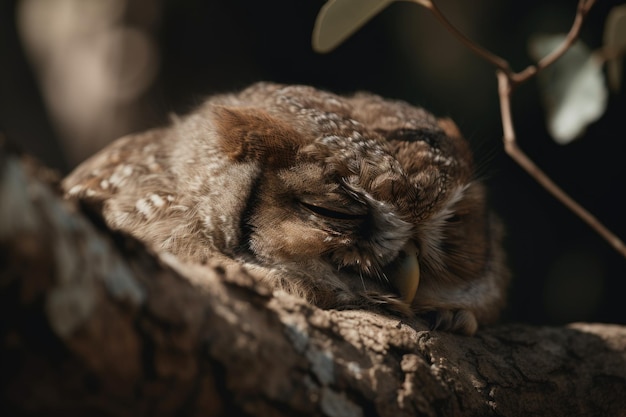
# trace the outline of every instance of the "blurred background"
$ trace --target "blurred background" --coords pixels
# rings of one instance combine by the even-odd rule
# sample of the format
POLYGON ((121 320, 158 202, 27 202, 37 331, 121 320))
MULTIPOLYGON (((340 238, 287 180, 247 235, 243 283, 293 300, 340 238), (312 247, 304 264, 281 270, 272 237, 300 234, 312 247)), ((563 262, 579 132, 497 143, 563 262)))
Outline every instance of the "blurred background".
MULTIPOLYGON (((561 324, 574 321, 626 322, 626 260, 538 185, 503 152, 496 81, 493 69, 462 46, 423 8, 410 3, 394 3, 336 50, 323 56, 311 49, 311 31, 323 0, 0 0, 0 129, 13 141, 48 165, 64 173, 115 138, 130 132, 168 123, 168 114, 189 112, 208 95, 238 89, 258 80, 308 84, 340 93, 367 90, 422 106, 438 115, 452 117, 473 144, 482 175, 490 186, 492 203, 507 225, 507 246, 514 275, 506 319, 537 324, 561 324)), ((520 87, 513 96, 513 109, 519 144, 539 166, 622 239, 626 239, 626 163, 626 135, 624 127, 626 92, 610 95, 607 112, 577 142, 564 146, 555 144, 547 133, 536 79, 520 87)), ((523 1, 501 0, 439 0, 440 9, 467 35, 509 61, 519 71, 529 64, 527 42, 533 34, 567 32, 575 14, 576 0, 523 1)), ((600 0, 589 16, 581 37, 591 49, 601 47, 604 23, 610 8, 622 2, 600 0)))

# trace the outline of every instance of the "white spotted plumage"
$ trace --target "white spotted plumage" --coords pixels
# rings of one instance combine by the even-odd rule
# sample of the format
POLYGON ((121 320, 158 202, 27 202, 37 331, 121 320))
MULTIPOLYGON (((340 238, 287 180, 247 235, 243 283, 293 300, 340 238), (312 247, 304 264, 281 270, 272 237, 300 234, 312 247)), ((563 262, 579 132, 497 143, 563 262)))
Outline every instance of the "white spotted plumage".
POLYGON ((275 288, 298 294, 323 307, 362 306, 366 308, 383 305, 393 311, 424 313, 434 311, 442 320, 434 321, 440 327, 471 334, 478 324, 495 320, 504 301, 507 278, 498 222, 487 208, 484 186, 474 178, 471 150, 452 122, 401 101, 387 100, 366 92, 344 97, 310 87, 258 83, 238 93, 213 96, 188 116, 173 117, 171 125, 120 139, 81 165, 62 182, 68 197, 94 204, 110 227, 129 233, 160 252, 168 252, 187 262, 204 262, 216 257, 243 265, 275 288), (406 256, 419 265, 419 273, 407 278, 398 273, 406 256))

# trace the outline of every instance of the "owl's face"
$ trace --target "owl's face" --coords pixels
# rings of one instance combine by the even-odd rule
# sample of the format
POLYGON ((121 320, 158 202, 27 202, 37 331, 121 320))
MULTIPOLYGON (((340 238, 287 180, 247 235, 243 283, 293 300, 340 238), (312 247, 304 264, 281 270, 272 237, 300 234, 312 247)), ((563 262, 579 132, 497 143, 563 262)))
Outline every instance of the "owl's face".
MULTIPOLYGON (((255 257, 272 266, 295 265, 300 274, 304 265, 313 270, 327 282, 331 282, 337 287, 361 292, 377 290, 389 283, 388 279, 396 279, 396 286, 417 286, 419 278, 419 268, 406 272, 401 279, 395 272, 389 275, 385 268, 393 262, 410 240, 412 227, 395 209, 393 204, 379 200, 363 189, 363 185, 342 176, 327 166, 304 160, 263 180, 259 186, 259 198, 248 223, 250 228, 249 247, 255 257)), ((314 286, 317 280, 308 280, 314 286)))
POLYGON ((473 178, 472 156, 468 146, 452 122, 436 118, 419 108, 365 94, 346 98, 306 87, 257 84, 237 95, 216 96, 196 112, 166 130, 140 136, 135 142, 125 138, 78 169, 64 184, 70 195, 98 201, 110 226, 127 231, 161 250, 169 251, 189 261, 203 261, 217 251, 261 273, 272 285, 303 295, 324 307, 383 303, 393 305, 397 311, 409 306, 416 312, 436 311, 441 326, 471 333, 479 322, 493 320, 501 303, 505 277, 497 227, 486 208, 484 187, 473 178), (109 187, 102 190, 103 179, 109 187))

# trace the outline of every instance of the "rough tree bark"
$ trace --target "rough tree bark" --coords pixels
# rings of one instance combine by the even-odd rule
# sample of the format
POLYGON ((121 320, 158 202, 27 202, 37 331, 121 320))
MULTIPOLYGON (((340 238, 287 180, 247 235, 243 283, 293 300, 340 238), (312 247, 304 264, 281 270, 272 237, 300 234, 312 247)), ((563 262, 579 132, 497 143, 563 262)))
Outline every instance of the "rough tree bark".
POLYGON ((47 170, 9 152, 0 142, 0 345, 1 377, 0 414, 6 415, 89 415, 134 416, 144 415, 363 416, 575 416, 626 416, 626 327, 598 324, 575 324, 565 327, 535 327, 511 324, 483 329, 472 338, 427 330, 423 325, 364 311, 324 311, 286 294, 272 294, 241 270, 227 270, 215 265, 189 267, 148 252, 137 241, 113 233, 79 209, 60 199, 47 170))

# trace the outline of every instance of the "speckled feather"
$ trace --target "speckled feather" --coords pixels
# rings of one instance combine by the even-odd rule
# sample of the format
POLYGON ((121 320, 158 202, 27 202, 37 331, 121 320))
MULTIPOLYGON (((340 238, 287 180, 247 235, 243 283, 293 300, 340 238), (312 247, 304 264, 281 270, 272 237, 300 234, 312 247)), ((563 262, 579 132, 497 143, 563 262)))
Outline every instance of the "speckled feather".
POLYGON ((388 100, 364 92, 346 98, 310 87, 257 83, 239 93, 214 96, 189 115, 174 119, 170 126, 121 138, 82 164, 62 182, 68 198, 81 199, 99 209, 110 228, 126 231, 161 252, 170 252, 185 261, 202 263, 216 257, 240 263, 273 287, 298 294, 323 307, 386 305, 393 311, 436 312, 435 326, 471 335, 479 324, 495 321, 502 306, 508 278, 501 243, 501 227, 486 206, 485 187, 473 177, 472 152, 454 124, 404 102, 388 100), (421 277, 416 294, 410 295, 410 306, 394 295, 393 270, 408 243, 417 249, 421 277))

